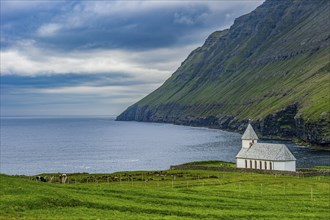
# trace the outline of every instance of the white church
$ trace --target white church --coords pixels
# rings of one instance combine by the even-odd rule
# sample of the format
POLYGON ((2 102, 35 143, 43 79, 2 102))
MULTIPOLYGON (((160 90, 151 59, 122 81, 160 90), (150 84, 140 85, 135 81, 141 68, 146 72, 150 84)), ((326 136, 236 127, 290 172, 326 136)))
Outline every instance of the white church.
POLYGON ((251 124, 249 124, 242 137, 242 147, 236 157, 236 164, 237 168, 259 169, 264 170, 269 170, 292 171, 296 171, 296 159, 287 147, 287 146, 283 144, 261 143, 257 143, 258 138, 251 124))

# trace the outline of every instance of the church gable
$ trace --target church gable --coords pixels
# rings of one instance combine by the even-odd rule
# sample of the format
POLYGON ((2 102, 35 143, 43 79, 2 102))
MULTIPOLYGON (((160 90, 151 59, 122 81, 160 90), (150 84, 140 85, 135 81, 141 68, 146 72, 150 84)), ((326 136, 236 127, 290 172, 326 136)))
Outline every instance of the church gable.
POLYGON ((242 137, 242 140, 258 140, 258 137, 255 132, 252 126, 250 125, 252 124, 249 124, 242 137))

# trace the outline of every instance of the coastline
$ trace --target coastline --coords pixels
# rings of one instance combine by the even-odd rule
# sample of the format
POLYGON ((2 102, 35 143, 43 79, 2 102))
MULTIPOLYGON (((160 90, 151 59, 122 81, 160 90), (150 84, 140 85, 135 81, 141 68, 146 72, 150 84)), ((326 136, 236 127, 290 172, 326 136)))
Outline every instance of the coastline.
MULTIPOLYGON (((226 132, 230 132, 239 134, 243 134, 243 128, 248 121, 243 121, 241 122, 243 123, 238 126, 232 127, 223 127, 216 125, 201 124, 197 123, 192 123, 191 121, 187 122, 181 121, 167 121, 139 120, 126 120, 117 116, 114 121, 140 122, 147 123, 151 123, 170 124, 180 126, 194 127, 199 128, 203 128, 215 130, 220 130, 226 132)), ((262 135, 256 128, 256 131, 258 135, 261 139, 266 140, 267 140, 290 141, 297 144, 298 145, 307 147, 311 149, 318 150, 325 150, 330 152, 330 145, 322 145, 310 143, 302 140, 295 137, 286 137, 274 135, 262 135)))

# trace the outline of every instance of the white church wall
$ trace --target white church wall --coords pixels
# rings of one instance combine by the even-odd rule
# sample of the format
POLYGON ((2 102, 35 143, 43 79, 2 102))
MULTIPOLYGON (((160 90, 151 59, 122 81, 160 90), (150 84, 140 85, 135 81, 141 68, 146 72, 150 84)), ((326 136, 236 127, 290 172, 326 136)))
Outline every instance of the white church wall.
POLYGON ((275 161, 274 164, 274 170, 292 171, 296 171, 296 168, 295 161, 275 161))
POLYGON ((274 164, 274 170, 285 170, 285 162, 277 161, 275 161, 274 164))
POLYGON ((296 171, 296 161, 287 161, 285 164, 285 169, 289 171, 296 171))
POLYGON ((267 170, 271 170, 290 171, 296 171, 296 162, 294 161, 274 161, 254 160, 241 158, 237 158, 236 161, 236 167, 239 168, 258 169, 267 170), (261 163, 261 168, 260 165, 260 161, 261 163), (252 168, 251 166, 252 163, 252 168), (266 163, 266 167, 265 165, 266 163))
POLYGON ((245 168, 245 159, 243 159, 237 158, 236 161, 237 159, 236 164, 237 168, 245 168))

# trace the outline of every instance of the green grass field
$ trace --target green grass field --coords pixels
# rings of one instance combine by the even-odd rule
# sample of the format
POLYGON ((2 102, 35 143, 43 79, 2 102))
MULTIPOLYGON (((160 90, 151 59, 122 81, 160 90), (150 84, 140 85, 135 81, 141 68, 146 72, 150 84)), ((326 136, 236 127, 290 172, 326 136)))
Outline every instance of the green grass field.
POLYGON ((235 168, 236 166, 236 164, 234 163, 226 162, 222 161, 218 161, 214 160, 215 161, 209 160, 211 161, 201 161, 191 162, 183 164, 184 165, 196 165, 200 166, 217 167, 222 167, 235 168))
POLYGON ((237 173, 193 170, 189 171, 170 170, 161 172, 155 171, 142 171, 107 174, 68 174, 69 184, 59 184, 55 174, 47 174, 48 178, 54 176, 52 183, 36 182, 30 177, 23 177, 0 175, 1 185, 0 219, 330 219, 329 195, 329 177, 310 177, 306 178, 247 173, 237 173))

